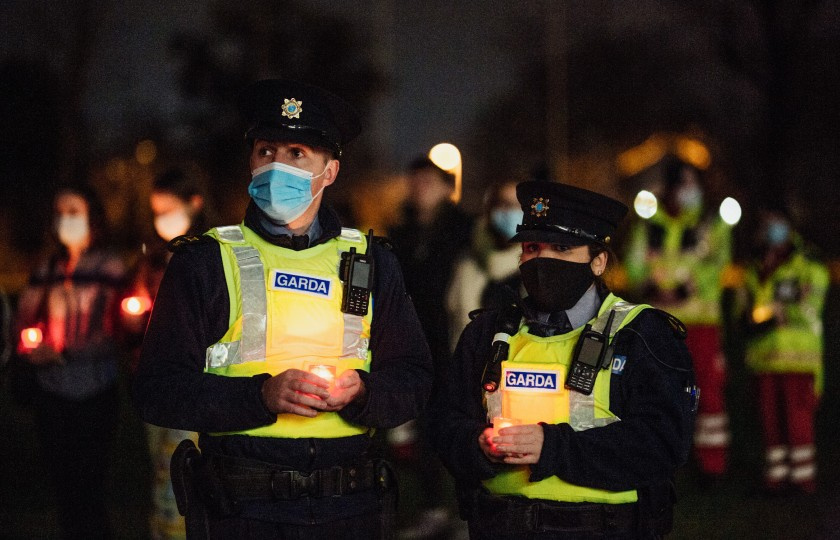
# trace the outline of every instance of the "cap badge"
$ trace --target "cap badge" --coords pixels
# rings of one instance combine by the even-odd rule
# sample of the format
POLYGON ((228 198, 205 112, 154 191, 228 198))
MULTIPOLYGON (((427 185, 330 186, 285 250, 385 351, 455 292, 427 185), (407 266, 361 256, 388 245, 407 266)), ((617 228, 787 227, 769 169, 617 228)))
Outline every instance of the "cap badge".
POLYGON ((547 215, 549 209, 548 202, 551 200, 547 198, 538 197, 540 198, 533 198, 531 206, 531 215, 538 217, 543 217, 547 215))
POLYGON ((299 118, 302 107, 302 102, 293 98, 291 99, 284 99, 284 104, 281 106, 282 110, 282 115, 291 118, 299 118))

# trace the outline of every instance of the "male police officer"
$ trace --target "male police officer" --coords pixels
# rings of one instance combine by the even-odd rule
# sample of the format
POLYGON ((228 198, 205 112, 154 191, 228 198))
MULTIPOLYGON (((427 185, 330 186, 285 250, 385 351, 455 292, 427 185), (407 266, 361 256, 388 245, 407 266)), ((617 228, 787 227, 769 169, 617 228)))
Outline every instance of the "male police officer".
POLYGON ((335 181, 343 148, 360 130, 357 114, 345 101, 321 89, 293 81, 265 80, 252 85, 243 92, 242 107, 250 125, 245 137, 250 145, 251 199, 243 224, 212 229, 202 237, 181 237, 172 242, 175 252, 162 282, 146 335, 134 390, 136 402, 145 421, 163 426, 200 432, 201 453, 184 442, 173 457, 173 482, 180 506, 187 506, 188 534, 193 537, 234 538, 333 538, 339 529, 345 538, 376 538, 390 535, 393 510, 388 508, 393 490, 387 468, 370 453, 372 429, 394 427, 417 416, 430 390, 432 373, 429 352, 395 258, 378 243, 351 229, 342 229, 334 211, 321 204, 324 189, 335 181))

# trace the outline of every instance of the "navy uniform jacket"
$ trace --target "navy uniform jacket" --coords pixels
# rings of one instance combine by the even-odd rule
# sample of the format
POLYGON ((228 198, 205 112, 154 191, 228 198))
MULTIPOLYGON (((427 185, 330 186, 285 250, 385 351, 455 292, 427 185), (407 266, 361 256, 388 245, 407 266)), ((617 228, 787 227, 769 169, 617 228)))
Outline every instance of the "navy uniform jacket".
MULTIPOLYGON (((304 471, 357 462, 369 449, 372 440, 366 435, 329 439, 285 439, 243 436, 208 436, 208 432, 238 431, 270 424, 277 419, 262 403, 261 386, 269 374, 233 378, 204 373, 206 348, 220 339, 228 329, 229 299, 219 247, 215 240, 208 238, 182 246, 174 253, 161 283, 144 341, 139 366, 133 386, 133 397, 143 419, 151 424, 201 433, 199 442, 202 452, 241 457, 284 465, 292 469, 304 471)), ((430 354, 410 299, 406 294, 396 258, 384 247, 374 242, 371 248, 375 259, 375 273, 370 347, 372 358, 370 373, 360 373, 367 391, 364 401, 351 403, 338 413, 347 421, 379 429, 394 427, 418 416, 428 397, 433 379, 430 354)), ((302 499, 285 504, 280 516, 258 515, 263 519, 307 523, 359 512, 360 508, 374 504, 371 494, 359 493, 339 501, 302 499)), ((323 236, 312 244, 321 243, 339 235, 341 228, 336 213, 323 206, 318 213, 323 236)), ((254 205, 246 213, 245 224, 270 242, 280 245, 283 239, 270 235, 260 226, 254 205)))
MULTIPOLYGON (((574 484, 615 491, 640 489, 640 500, 646 496, 645 488, 660 488, 668 485, 676 469, 686 461, 693 431, 693 413, 686 388, 694 384, 690 355, 663 312, 649 309, 641 313, 614 337, 615 354, 628 358, 622 372, 612 374, 610 388, 610 408, 622 421, 576 433, 568 424, 544 425, 544 442, 539 462, 531 467, 531 482, 554 475, 574 484)), ((485 364, 491 353, 491 343, 495 331, 496 312, 483 312, 465 328, 456 349, 450 373, 440 373, 430 406, 428 427, 432 441, 446 466, 455 477, 460 493, 478 487, 480 480, 492 477, 507 465, 491 463, 480 450, 477 440, 481 432, 488 426, 482 402, 481 378, 485 364)))

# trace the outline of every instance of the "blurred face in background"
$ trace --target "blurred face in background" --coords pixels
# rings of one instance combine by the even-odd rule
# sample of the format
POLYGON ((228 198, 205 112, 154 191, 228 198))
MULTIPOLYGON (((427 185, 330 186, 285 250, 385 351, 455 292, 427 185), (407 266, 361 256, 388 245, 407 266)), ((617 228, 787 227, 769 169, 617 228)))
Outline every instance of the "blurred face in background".
POLYGON ((70 192, 66 192, 57 196, 54 206, 56 232, 60 242, 70 250, 81 250, 87 248, 90 242, 89 208, 85 199, 80 195, 70 192))
POLYGON ((501 186, 495 196, 495 200, 490 201, 489 216, 489 221, 494 230, 506 240, 512 238, 516 233, 516 226, 522 223, 523 213, 516 196, 516 182, 510 182, 501 186))
POLYGON ((158 235, 167 242, 176 237, 187 233, 195 215, 200 209, 203 203, 202 196, 194 195, 188 200, 184 200, 172 193, 164 191, 153 191, 150 197, 150 205, 154 218, 154 226, 158 235))
POLYGON ((440 203, 449 198, 454 188, 442 178, 440 174, 431 169, 420 169, 411 173, 408 178, 409 196, 415 207, 421 212, 428 212, 434 210, 440 203))

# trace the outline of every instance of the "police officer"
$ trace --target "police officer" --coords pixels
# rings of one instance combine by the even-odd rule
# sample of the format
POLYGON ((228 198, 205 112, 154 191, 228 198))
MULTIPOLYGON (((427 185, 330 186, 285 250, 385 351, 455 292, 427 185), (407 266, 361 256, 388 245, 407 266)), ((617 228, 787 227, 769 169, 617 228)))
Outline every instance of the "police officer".
POLYGON ((144 343, 134 389, 135 401, 145 421, 162 426, 200 432, 200 455, 190 442, 182 443, 173 457, 173 482, 181 511, 185 511, 189 538, 333 538, 338 530, 346 538, 388 538, 392 529, 394 488, 387 468, 371 451, 373 429, 394 427, 417 416, 431 388, 431 358, 395 258, 382 244, 355 230, 342 228, 335 212, 321 203, 324 189, 335 182, 345 145, 361 130, 356 111, 342 99, 317 87, 286 80, 262 80, 244 89, 241 104, 249 125, 246 136, 250 152, 250 202, 242 224, 216 228, 199 237, 180 237, 172 241, 175 252, 163 278, 144 343), (345 292, 353 292, 351 302, 344 302, 345 292))
POLYGON ((668 314, 645 305, 628 304, 610 293, 602 280, 610 255, 610 240, 628 208, 609 197, 564 184, 532 180, 517 185, 517 196, 525 216, 511 241, 522 243, 520 271, 527 297, 505 310, 479 312, 462 333, 449 374, 441 374, 432 402, 429 425, 436 448, 456 481, 462 514, 468 521, 471 538, 655 538, 670 529, 673 472, 687 459, 693 424, 693 373, 681 322, 668 314))

